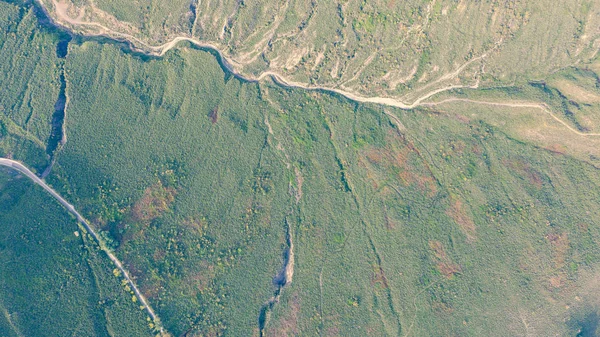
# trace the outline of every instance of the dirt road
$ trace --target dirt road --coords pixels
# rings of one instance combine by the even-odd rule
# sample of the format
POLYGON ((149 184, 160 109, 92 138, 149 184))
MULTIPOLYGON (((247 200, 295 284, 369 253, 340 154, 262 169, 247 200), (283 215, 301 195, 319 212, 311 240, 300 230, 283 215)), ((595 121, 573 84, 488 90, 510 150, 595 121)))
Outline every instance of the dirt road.
MULTIPOLYGON (((309 90, 317 90, 334 92, 352 100, 365 103, 372 103, 396 107, 403 109, 412 109, 417 107, 425 100, 441 92, 459 88, 476 88, 479 84, 469 85, 450 85, 427 92, 411 103, 404 102, 399 99, 390 97, 366 97, 356 93, 341 89, 322 86, 313 86, 289 80, 282 75, 272 71, 266 71, 255 77, 241 73, 239 69, 248 63, 239 61, 227 56, 221 51, 219 46, 205 41, 201 41, 189 36, 177 36, 170 41, 158 46, 152 46, 132 35, 114 30, 99 23, 86 21, 77 18, 73 18, 68 15, 66 5, 56 0, 51 0, 55 10, 52 16, 43 0, 37 0, 48 16, 57 25, 64 29, 71 30, 71 27, 81 26, 86 27, 94 27, 98 32, 88 35, 101 36, 113 39, 127 41, 133 50, 153 56, 162 56, 181 42, 188 42, 201 48, 210 49, 217 53, 224 67, 235 76, 250 82, 257 82, 269 77, 281 86, 299 88, 309 90)), ((466 62, 451 73, 442 76, 435 81, 418 90, 420 90, 443 81, 454 79, 469 65, 485 58, 488 54, 484 54, 466 62)))
POLYGON ((110 259, 121 272, 126 279, 138 299, 146 309, 151 318, 162 333, 164 332, 159 320, 154 311, 145 298, 140 292, 127 271, 117 257, 113 254, 99 237, 95 230, 90 226, 88 221, 80 215, 73 205, 69 203, 41 179, 21 163, 7 158, 0 158, 0 166, 4 166, 19 172, 29 178, 36 184, 40 186, 50 194, 63 206, 71 213, 72 213, 99 245, 103 251, 107 254, 110 259))
MULTIPOLYGON (((170 41, 161 45, 153 46, 131 35, 113 30, 99 23, 84 21, 78 18, 73 18, 68 15, 66 5, 56 0, 50 0, 55 9, 53 17, 50 13, 44 0, 37 0, 48 16, 57 25, 70 30, 69 26, 90 26, 99 29, 97 33, 93 34, 127 42, 134 50, 155 56, 162 56, 171 49, 176 47, 178 43, 185 41, 202 48, 210 49, 217 53, 222 65, 230 72, 239 78, 252 82, 257 82, 269 77, 279 85, 284 87, 299 88, 307 90, 316 90, 336 93, 356 102, 378 104, 408 110, 423 106, 432 106, 461 101, 470 103, 512 108, 535 108, 547 113, 554 119, 574 133, 580 136, 600 136, 596 133, 584 133, 577 130, 555 115, 548 106, 543 103, 531 102, 493 102, 454 98, 447 99, 436 102, 424 102, 437 94, 451 90, 463 88, 475 89, 479 87, 479 81, 471 85, 447 85, 424 93, 410 103, 391 97, 368 97, 342 89, 322 86, 313 86, 289 80, 279 73, 267 71, 255 77, 242 74, 239 68, 244 66, 245 64, 223 54, 219 46, 205 41, 201 41, 189 36, 177 36, 170 41)), ((433 85, 457 78, 470 64, 486 59, 487 52, 466 62, 451 72, 440 77, 436 80, 418 89, 414 92, 422 91, 433 85)))
POLYGON ((482 101, 460 98, 451 98, 435 102, 421 103, 420 106, 434 106, 456 102, 465 102, 475 104, 493 106, 501 107, 518 108, 529 108, 538 109, 547 114, 565 127, 572 132, 578 135, 587 137, 592 136, 600 136, 600 133, 585 133, 578 130, 574 128, 564 121, 553 114, 550 108, 547 104, 543 103, 529 102, 522 102, 518 101, 514 102, 504 102, 482 101))

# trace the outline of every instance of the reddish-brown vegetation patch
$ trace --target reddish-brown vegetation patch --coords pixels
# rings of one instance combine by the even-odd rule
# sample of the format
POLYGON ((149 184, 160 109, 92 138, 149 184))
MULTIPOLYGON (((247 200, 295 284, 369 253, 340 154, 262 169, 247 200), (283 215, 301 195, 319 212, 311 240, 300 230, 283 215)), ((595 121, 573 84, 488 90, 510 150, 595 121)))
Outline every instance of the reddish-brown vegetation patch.
POLYGON ((365 158, 372 164, 376 165, 380 165, 381 164, 383 160, 383 156, 381 152, 377 149, 370 148, 365 154, 365 158))
POLYGON ((298 203, 301 199, 303 195, 303 189, 304 178, 300 170, 296 167, 294 169, 296 180, 296 188, 297 188, 294 194, 295 194, 296 202, 298 203))
POLYGON ((479 155, 483 154, 483 147, 477 144, 474 144, 471 149, 471 150, 474 154, 479 155))
POLYGON ((128 259, 123 259, 123 264, 127 269, 130 275, 131 276, 135 278, 142 277, 144 276, 144 273, 134 264, 128 259))
POLYGON ((516 159, 514 160, 503 159, 503 164, 516 173, 520 176, 526 179, 532 185, 538 189, 541 189, 543 185, 543 180, 541 174, 534 169, 527 163, 525 161, 516 159))
POLYGON ((386 228, 386 229, 391 230, 395 229, 397 225, 396 221, 389 216, 387 210, 387 208, 384 204, 383 208, 384 220, 386 228))
POLYGON ((185 227, 197 232, 200 236, 203 235, 205 229, 207 225, 207 221, 205 217, 198 215, 193 217, 189 217, 183 220, 182 223, 185 227))
POLYGON ((546 235, 546 239, 551 245, 552 252, 553 256, 554 267, 557 272, 551 277, 549 279, 550 286, 554 288, 560 288, 565 285, 567 277, 566 278, 566 273, 563 269, 566 264, 566 260, 570 245, 567 233, 557 234, 551 233, 546 235))
POLYGON ((384 271, 382 267, 378 265, 379 266, 374 266, 374 269, 373 274, 371 278, 371 282, 372 286, 377 284, 386 289, 390 288, 389 287, 388 281, 384 271))
POLYGON ((161 290, 164 289, 161 280, 157 278, 150 278, 148 273, 139 269, 134 265, 128 262, 124 261, 124 264, 129 272, 130 276, 131 276, 135 279, 139 280, 138 284, 140 292, 147 298, 150 299, 156 298, 160 293, 161 290))
POLYGON ((167 210, 169 206, 174 200, 176 190, 170 187, 165 187, 159 180, 158 182, 145 190, 142 198, 132 207, 132 217, 138 221, 149 221, 154 219, 167 210))
POLYGON ((201 331, 192 331, 191 329, 187 332, 183 334, 183 337, 215 337, 222 336, 223 334, 223 329, 222 327, 213 325, 209 327, 205 328, 201 331))
POLYGON ((452 197, 451 200, 450 207, 446 210, 446 214, 452 218, 459 226, 460 228, 466 236, 469 242, 475 241, 476 227, 469 210, 463 203, 461 200, 456 197, 452 197))
POLYGON ((546 147, 545 148, 545 149, 554 153, 561 154, 565 154, 567 150, 565 146, 560 144, 554 143, 556 144, 551 144, 546 147))
POLYGON ((471 121, 472 120, 464 115, 460 114, 453 114, 455 115, 450 115, 455 119, 465 124, 469 124, 471 121))
POLYGON ((567 233, 557 234, 551 233, 546 236, 546 238, 551 245, 553 253, 554 261, 556 268, 561 268, 565 266, 566 256, 570 247, 569 241, 567 233))
POLYGON ((107 228, 106 226, 107 224, 107 220, 99 216, 98 217, 92 218, 90 221, 94 224, 96 228, 100 228, 104 230, 108 229, 107 228))
POLYGON ((155 281, 148 284, 144 283, 140 286, 140 292, 148 299, 152 299, 156 298, 159 294, 162 286, 160 282, 159 281, 155 281))
POLYGON ((208 289, 212 281, 215 276, 215 271, 214 266, 206 261, 202 261, 199 266, 198 271, 186 278, 186 283, 194 287, 198 292, 202 292, 208 289))
POLYGON ((325 330, 325 335, 328 336, 334 337, 340 336, 341 332, 339 331, 341 330, 339 326, 341 325, 340 318, 340 316, 336 314, 336 315, 325 316, 325 321, 329 323, 329 325, 325 330))
POLYGON ((211 110, 208 115, 213 125, 214 124, 218 122, 218 113, 219 107, 217 106, 211 110))
POLYGON ((466 143, 461 140, 455 140, 450 143, 450 148, 454 154, 462 155, 463 154, 466 147, 466 143))
POLYGON ((427 165, 420 157, 418 152, 412 145, 408 144, 395 132, 389 132, 387 138, 387 146, 383 148, 368 147, 361 155, 360 162, 367 171, 366 176, 375 188, 379 187, 381 182, 388 180, 390 176, 395 176, 397 181, 404 186, 409 186, 413 185, 429 196, 434 196, 437 192, 437 184, 435 178, 428 172, 427 165))
POLYGON ((560 274, 550 277, 549 282, 550 286, 554 288, 561 288, 565 283, 565 278, 564 274, 560 273, 560 274))
POLYGON ((437 192, 437 185, 436 181, 432 176, 428 175, 423 175, 415 174, 412 178, 414 182, 416 182, 417 185, 421 191, 423 191, 427 192, 427 196, 429 197, 433 197, 437 192))
POLYGON ((399 149, 390 154, 393 158, 392 164, 396 166, 396 167, 404 169, 409 169, 409 165, 408 162, 410 158, 411 150, 407 147, 403 147, 399 149))
POLYGON ((582 233, 588 233, 589 229, 589 225, 586 223, 579 223, 577 226, 578 230, 582 233))
POLYGON ((432 309, 436 312, 442 314, 450 314, 454 312, 454 308, 447 303, 440 301, 436 301, 432 303, 432 309))
POLYGON ((434 253, 433 259, 438 269, 441 274, 448 278, 452 277, 455 274, 460 272, 461 270, 460 266, 453 262, 447 255, 443 246, 441 242, 434 240, 429 241, 429 246, 434 253))
POLYGON ((166 255, 166 251, 163 249, 158 249, 158 248, 154 251, 153 255, 153 259, 155 262, 160 261, 164 259, 166 255))

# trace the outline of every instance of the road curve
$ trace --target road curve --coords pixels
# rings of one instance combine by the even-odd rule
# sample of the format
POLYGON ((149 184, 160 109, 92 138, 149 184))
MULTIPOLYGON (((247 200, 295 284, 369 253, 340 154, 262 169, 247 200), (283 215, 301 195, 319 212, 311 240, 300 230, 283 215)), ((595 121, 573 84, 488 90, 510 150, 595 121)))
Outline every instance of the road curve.
POLYGON ((101 249, 105 252, 118 269, 123 275, 133 290, 136 296, 145 308, 158 329, 163 333, 165 332, 160 321, 152 308, 136 286, 127 270, 124 267, 120 261, 110 250, 100 238, 96 232, 90 225, 88 221, 80 215, 72 204, 69 203, 41 179, 20 162, 5 158, 0 158, 0 166, 4 166, 12 169, 28 177, 36 184, 40 186, 50 194, 63 206, 71 213, 72 213, 99 245, 101 249))
MULTIPOLYGON (((554 119, 579 136, 600 136, 598 133, 587 133, 578 131, 553 114, 550 109, 545 103, 501 102, 491 102, 457 98, 451 98, 436 102, 426 101, 443 92, 458 89, 479 89, 479 79, 473 84, 449 84, 424 93, 418 97, 411 103, 405 102, 398 98, 373 96, 369 97, 335 87, 315 86, 288 80, 281 74, 270 71, 266 71, 255 77, 248 76, 237 70, 243 64, 224 54, 217 45, 205 41, 201 41, 189 36, 177 36, 170 41, 158 46, 153 46, 129 34, 113 30, 96 22, 89 22, 70 17, 61 6, 58 0, 34 0, 39 6, 47 17, 52 25, 64 29, 73 34, 79 34, 83 36, 100 36, 127 43, 132 50, 148 55, 161 57, 169 50, 176 47, 178 43, 186 41, 198 47, 212 50, 216 53, 223 67, 236 77, 251 82, 258 82, 268 77, 275 83, 283 87, 322 91, 338 94, 350 100, 363 103, 370 103, 410 110, 420 107, 434 106, 458 101, 512 108, 537 108, 549 114, 554 119), (77 26, 92 26, 97 28, 101 31, 94 34, 77 32, 68 25, 77 26), (49 1, 54 5, 56 17, 51 14, 45 1, 49 1)), ((453 71, 440 77, 436 80, 416 90, 416 92, 422 91, 432 85, 457 78, 462 71, 471 64, 478 61, 483 61, 491 50, 481 55, 473 58, 453 71)), ((502 42, 498 41, 492 50, 496 49, 502 42)))
MULTIPOLYGON (((78 34, 82 36, 99 36, 126 43, 131 50, 151 56, 161 57, 182 42, 187 42, 200 48, 212 50, 217 54, 221 64, 225 69, 236 77, 249 82, 259 82, 266 78, 270 78, 277 84, 283 87, 322 91, 335 93, 357 102, 379 104, 409 110, 421 106, 423 101, 439 93, 460 88, 478 88, 479 82, 473 85, 447 85, 423 94, 413 102, 409 103, 393 97, 365 96, 358 93, 334 87, 327 87, 291 81, 281 74, 273 71, 266 71, 256 76, 244 74, 238 69, 245 64, 225 54, 218 45, 207 41, 202 41, 189 36, 178 36, 163 44, 154 46, 132 35, 114 30, 97 22, 80 20, 69 16, 66 10, 58 0, 35 0, 46 16, 53 25, 74 34, 78 34), (86 33, 78 32, 73 28, 79 26, 94 27, 100 31, 96 33, 86 33), (50 10, 50 3, 55 7, 54 16, 50 10)), ((487 58, 487 53, 471 59, 450 73, 440 77, 435 81, 417 90, 418 91, 437 83, 456 78, 468 65, 487 58)))

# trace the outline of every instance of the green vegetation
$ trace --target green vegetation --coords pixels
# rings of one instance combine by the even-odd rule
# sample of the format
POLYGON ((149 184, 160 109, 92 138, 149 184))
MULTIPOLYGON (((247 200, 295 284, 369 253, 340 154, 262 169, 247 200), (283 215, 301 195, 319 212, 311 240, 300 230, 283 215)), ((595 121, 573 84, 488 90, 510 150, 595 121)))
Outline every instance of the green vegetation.
MULTIPOLYGON (((540 80, 518 82, 508 87, 488 78, 493 87, 446 92, 436 99, 455 97, 464 100, 408 111, 354 102, 332 93, 283 88, 271 82, 245 82, 223 71, 213 54, 187 46, 171 50, 162 58, 145 57, 122 50, 120 45, 82 38, 69 44, 66 58, 41 54, 38 45, 60 44, 58 34, 37 26, 29 8, 0 3, 10 25, 29 28, 15 32, 15 39, 35 37, 42 41, 22 48, 45 62, 37 79, 53 89, 43 121, 49 124, 60 87, 60 72, 50 72, 46 67, 64 69, 67 97, 67 140, 47 181, 89 220, 132 276, 172 336, 264 335, 391 336, 572 335, 597 328, 597 281, 600 258, 600 172, 593 157, 597 140, 574 132, 596 131, 597 69, 566 68, 540 80), (544 102, 553 112, 472 104, 463 99, 507 100, 544 102)), ((39 327, 22 316, 52 307, 64 321, 48 321, 47 335, 80 333, 134 336, 152 333, 151 327, 109 260, 83 235, 76 237, 73 219, 27 182, 10 175, 0 189, 0 224, 10 223, 0 255, 6 262, 1 279, 12 290, 0 294, 1 304, 10 315, 0 322, 1 334, 37 335, 39 327), (39 276, 30 278, 20 261, 36 263, 39 276), (11 252, 25 252, 30 255, 16 259, 11 252), (42 297, 46 302, 29 301, 30 296, 42 297), (57 295, 51 285, 64 284, 57 295)), ((2 115, 0 133, 4 154, 24 152, 29 141, 43 152, 50 128, 26 128, 17 98, 2 115)), ((336 8, 318 7, 335 13, 361 9, 363 16, 345 20, 363 41, 385 30, 391 20, 414 22, 427 18, 428 7, 408 3, 414 10, 401 12, 411 18, 395 18, 365 3, 336 8)), ((420 77, 446 53, 424 44, 415 59, 420 77)), ((30 58, 17 56, 24 51, 3 43, 8 60, 27 70, 30 58)), ((476 9, 437 5, 430 14, 437 19, 451 9, 471 16, 476 9)), ((39 156, 17 157, 29 166, 39 167, 39 156)), ((243 26, 248 33, 265 23, 257 19, 243 26)), ((247 5, 257 14, 270 17, 271 11, 247 5)), ((235 18, 251 20, 246 6, 235 18)), ((118 8, 110 2, 99 2, 104 11, 118 8)), ((510 13, 522 19, 528 15, 513 7, 510 13)), ((132 13, 122 13, 117 18, 133 18, 132 13)), ((477 34, 481 49, 487 41, 477 34)), ((155 21, 158 12, 146 12, 155 21)))
MULTIPOLYGON (((586 291, 599 257, 596 204, 600 194, 598 170, 585 163, 511 139, 498 129, 478 120, 467 121, 463 116, 422 111, 394 111, 408 131, 400 132, 378 107, 356 107, 334 97, 320 95, 302 107, 302 113, 293 114, 300 122, 287 119, 279 125, 271 119, 272 126, 293 137, 298 131, 314 134, 310 155, 304 153, 305 145, 294 147, 292 141, 286 149, 298 151, 294 158, 316 158, 303 165, 304 196, 300 204, 301 221, 296 238, 296 258, 305 262, 296 267, 294 282, 286 291, 271 335, 319 329, 332 335, 396 334, 398 320, 403 332, 418 335, 489 335, 518 334, 524 331, 522 320, 532 329, 543 335, 558 331, 567 334, 566 327, 554 323, 571 315, 565 306, 593 306, 594 298, 581 296, 583 303, 572 300, 575 295, 586 291), (321 181, 317 178, 322 166, 330 168, 321 181), (327 148, 327 154, 317 152, 315 143, 327 148), (335 186, 334 190, 323 190, 328 185, 335 186), (293 125, 308 125, 297 130, 293 125), (339 205, 351 205, 347 211, 339 205)), ((282 110, 293 111, 293 105, 286 105, 282 110)), ((278 101, 295 101, 281 97, 278 101)))
POLYGON ((59 92, 59 60, 56 54, 56 44, 59 39, 58 35, 39 30, 36 17, 31 9, 9 5, 3 2, 0 6, 0 51, 4 58, 0 64, 2 95, 0 95, 0 122, 4 131, 0 134, 0 155, 13 157, 26 162, 37 170, 42 170, 47 166, 46 143, 50 137, 51 127, 50 121, 59 92))
POLYGON ((267 133, 261 109, 269 109, 258 97, 258 86, 244 84, 232 78, 226 79, 212 55, 192 50, 182 50, 162 60, 143 61, 123 53, 113 46, 87 42, 70 50, 67 68, 71 103, 69 107, 69 139, 59 159, 60 175, 69 176, 69 191, 86 216, 111 235, 119 244, 116 252, 139 282, 141 289, 155 305, 168 331, 178 335, 193 327, 201 331, 221 331, 226 328, 236 335, 257 328, 258 309, 272 293, 270 283, 280 265, 281 251, 278 241, 285 235, 281 230, 289 202, 287 178, 282 165, 266 143, 267 133), (209 115, 217 108, 219 116, 216 122, 209 115), (90 179, 73 179, 76 175, 90 179), (247 303, 242 308, 234 303, 247 303))
POLYGON ((50 126, 48 122, 52 114, 54 104, 58 96, 59 87, 58 74, 58 59, 56 52, 57 35, 41 31, 37 27, 37 20, 32 10, 13 6, 2 3, 0 14, 1 33, 0 38, 1 52, 6 58, 0 65, 0 70, 3 75, 0 81, 3 91, 0 101, 0 110, 20 127, 42 142, 46 141, 50 134, 50 126))
POLYGON ((121 335, 150 336, 151 332, 145 321, 145 313, 131 302, 131 296, 122 286, 120 280, 111 274, 111 263, 65 210, 39 187, 35 186, 27 179, 3 168, 0 172, 0 241, 0 311, 0 336, 98 336, 121 335))
POLYGON ((71 98, 69 140, 59 160, 61 174, 69 177, 69 190, 89 216, 121 242, 116 252, 140 280, 140 286, 156 305, 168 330, 176 335, 194 327, 201 333, 220 331, 236 336, 256 328, 259 308, 271 296, 269 283, 281 264, 286 216, 294 231, 296 264, 293 283, 285 288, 266 325, 266 335, 311 331, 347 335, 415 333, 428 336, 437 331, 473 336, 488 331, 521 331, 521 318, 537 329, 567 329, 553 323, 566 315, 567 283, 576 284, 580 272, 591 270, 600 257, 594 247, 598 239, 596 220, 591 202, 598 199, 598 171, 587 164, 513 140, 494 127, 477 120, 469 121, 422 111, 405 112, 393 110, 409 131, 401 135, 380 107, 356 105, 338 97, 246 83, 224 77, 212 55, 190 49, 180 49, 159 60, 144 61, 125 54, 112 46, 87 42, 72 48, 68 67, 71 98), (140 207, 154 207, 145 213, 153 216, 135 215, 140 207), (541 307, 546 309, 544 316, 531 314, 541 307), (216 106, 218 118, 213 124, 216 106))

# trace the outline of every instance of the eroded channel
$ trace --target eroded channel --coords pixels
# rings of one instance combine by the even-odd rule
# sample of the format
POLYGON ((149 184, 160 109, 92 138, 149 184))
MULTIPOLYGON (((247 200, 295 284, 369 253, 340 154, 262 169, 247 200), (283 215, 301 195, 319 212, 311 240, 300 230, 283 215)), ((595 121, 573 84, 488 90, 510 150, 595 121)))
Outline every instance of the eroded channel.
MULTIPOLYGON (((66 142, 66 129, 65 125, 66 115, 66 108, 68 102, 64 64, 63 62, 60 66, 59 80, 60 84, 59 94, 55 103, 51 121, 51 130, 46 147, 46 152, 50 159, 49 164, 40 177, 44 178, 50 173, 55 161, 56 156, 58 152, 66 142)), ((68 47, 72 37, 69 35, 63 35, 57 44, 56 49, 56 54, 58 58, 63 59, 67 57, 68 53, 68 47)))
POLYGON ((283 254, 283 265, 281 269, 273 279, 273 283, 276 288, 274 294, 262 307, 260 311, 258 323, 259 323, 259 331, 261 337, 265 336, 265 328, 269 320, 270 315, 273 308, 278 302, 283 289, 292 282, 294 270, 294 251, 292 233, 292 229, 286 217, 285 221, 286 229, 286 248, 283 254))

